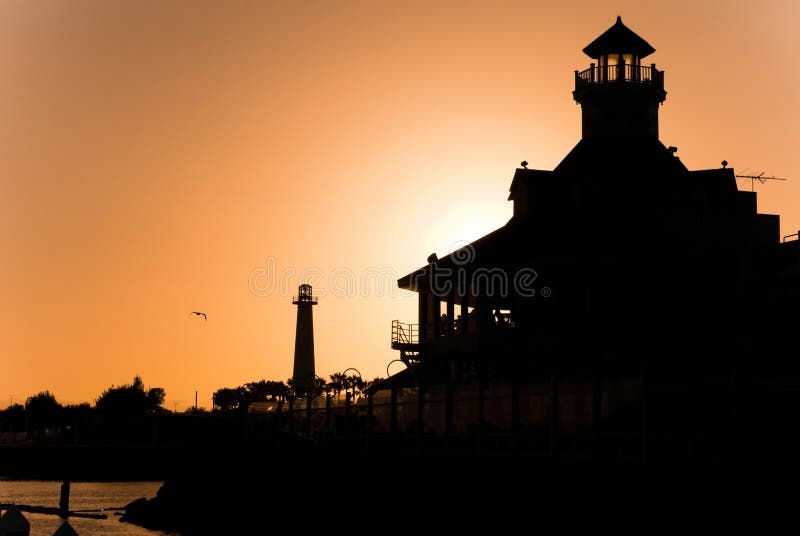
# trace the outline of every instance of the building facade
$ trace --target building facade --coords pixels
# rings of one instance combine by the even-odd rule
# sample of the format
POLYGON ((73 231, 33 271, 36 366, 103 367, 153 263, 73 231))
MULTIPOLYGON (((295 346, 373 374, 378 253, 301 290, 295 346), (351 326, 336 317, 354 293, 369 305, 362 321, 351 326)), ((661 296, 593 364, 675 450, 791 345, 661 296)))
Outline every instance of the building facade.
POLYGON ((755 192, 738 191, 735 172, 725 161, 716 169, 690 170, 658 138, 658 110, 666 98, 664 71, 643 62, 655 49, 620 20, 582 50, 592 59, 587 69, 574 71, 574 99, 582 108, 582 138, 554 170, 516 169, 509 189, 514 214, 505 226, 442 258, 431 254, 424 265, 398 280, 398 287, 418 293, 418 320, 392 322, 392 345, 407 368, 371 390, 371 396, 386 401, 375 415, 378 430, 398 434, 417 434, 439 449, 492 449, 548 455, 671 456, 737 456, 747 452, 789 449, 798 427, 794 414, 800 407, 800 349, 795 330, 800 320, 800 241, 781 241, 779 216, 758 213, 755 192))

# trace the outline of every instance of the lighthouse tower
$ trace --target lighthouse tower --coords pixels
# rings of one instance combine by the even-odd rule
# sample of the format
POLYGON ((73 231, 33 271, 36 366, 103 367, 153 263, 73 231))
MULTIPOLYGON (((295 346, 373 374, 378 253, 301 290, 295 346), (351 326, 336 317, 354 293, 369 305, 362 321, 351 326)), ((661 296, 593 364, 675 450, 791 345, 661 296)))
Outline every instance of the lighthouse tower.
POLYGON ((656 68, 655 64, 646 65, 641 61, 655 51, 650 44, 623 24, 621 18, 617 17, 616 23, 583 49, 584 53, 597 62, 584 71, 575 71, 575 82, 574 99, 582 106, 582 138, 620 134, 658 138, 658 107, 667 98, 664 89, 664 73, 656 68))
POLYGON ((312 306, 317 304, 317 298, 312 295, 312 287, 306 283, 299 286, 298 295, 293 298, 293 304, 297 305, 297 316, 295 344, 293 376, 292 376, 294 387, 297 393, 305 394, 311 391, 315 384, 314 340, 313 329, 313 317, 312 306))

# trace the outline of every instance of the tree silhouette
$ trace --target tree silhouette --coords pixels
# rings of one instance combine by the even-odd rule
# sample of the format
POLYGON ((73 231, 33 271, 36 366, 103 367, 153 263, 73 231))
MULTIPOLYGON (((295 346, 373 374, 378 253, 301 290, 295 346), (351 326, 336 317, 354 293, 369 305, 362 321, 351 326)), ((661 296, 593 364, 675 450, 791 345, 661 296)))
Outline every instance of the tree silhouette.
POLYGON ((59 425, 61 421, 62 406, 56 400, 55 396, 48 391, 43 391, 27 399, 25 409, 29 424, 29 432, 37 431, 40 434, 44 433, 48 428, 53 428, 59 425))
POLYGON ((220 412, 225 413, 231 412, 239 407, 241 397, 240 392, 240 388, 233 389, 231 388, 221 388, 213 393, 213 401, 215 406, 220 412))
POLYGON ((141 416, 158 411, 164 411, 161 407, 166 395, 164 389, 159 387, 153 388, 146 391, 141 377, 137 375, 133 380, 132 384, 118 387, 113 386, 103 392, 97 400, 95 405, 98 415, 111 419, 117 419, 141 416))
POLYGON ((25 421, 26 415, 24 406, 20 404, 13 404, 1 412, 0 413, 0 421, 2 424, 2 430, 6 432, 13 432, 11 431, 22 432, 25 428, 25 421))
POLYGON ((339 398, 341 391, 346 388, 346 376, 341 372, 336 372, 331 374, 329 384, 330 388, 333 392, 336 397, 339 398))

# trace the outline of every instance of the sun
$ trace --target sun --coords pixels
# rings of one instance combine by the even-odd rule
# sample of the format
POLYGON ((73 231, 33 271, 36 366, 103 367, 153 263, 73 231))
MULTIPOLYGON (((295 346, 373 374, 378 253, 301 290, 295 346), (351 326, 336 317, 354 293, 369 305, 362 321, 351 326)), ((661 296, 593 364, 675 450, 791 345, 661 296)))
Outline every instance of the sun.
POLYGON ((425 251, 430 253, 435 252, 441 257, 480 238, 506 224, 511 216, 511 206, 502 206, 493 201, 482 203, 478 202, 463 204, 445 209, 432 218, 430 227, 423 242, 426 247, 425 251))

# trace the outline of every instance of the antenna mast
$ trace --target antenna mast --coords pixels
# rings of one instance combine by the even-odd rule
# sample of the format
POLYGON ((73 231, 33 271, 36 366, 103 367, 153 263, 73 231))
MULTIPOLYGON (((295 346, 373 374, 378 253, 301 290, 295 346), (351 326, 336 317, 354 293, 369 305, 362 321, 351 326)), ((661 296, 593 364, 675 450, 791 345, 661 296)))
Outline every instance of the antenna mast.
POLYGON ((757 175, 735 175, 736 178, 750 179, 751 183, 751 191, 754 191, 754 184, 756 180, 763 184, 764 184, 766 180, 779 180, 784 181, 788 179, 778 177, 770 176, 764 176, 764 172, 762 172, 757 175))

